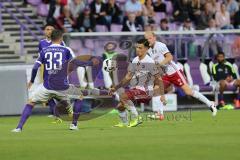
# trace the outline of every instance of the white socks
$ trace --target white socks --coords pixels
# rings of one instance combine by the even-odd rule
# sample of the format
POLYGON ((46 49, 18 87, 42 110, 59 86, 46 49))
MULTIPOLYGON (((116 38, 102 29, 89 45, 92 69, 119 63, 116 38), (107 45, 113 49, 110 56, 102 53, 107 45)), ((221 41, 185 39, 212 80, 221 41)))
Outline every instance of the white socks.
POLYGON ((153 112, 157 112, 158 113, 163 114, 163 106, 164 106, 161 100, 160 101, 160 96, 156 96, 152 97, 152 108, 153 112))
POLYGON ((211 107, 212 103, 212 102, 207 99, 204 95, 197 91, 192 90, 194 91, 193 92, 192 96, 200 101, 204 103, 209 107, 211 107))
POLYGON ((127 107, 128 109, 131 113, 131 118, 134 119, 138 117, 138 113, 135 106, 134 107, 134 103, 130 100, 128 100, 127 103, 127 107))
POLYGON ((113 84, 112 79, 109 72, 105 71, 102 67, 103 78, 104 82, 106 88, 110 88, 112 84, 113 84))
POLYGON ((78 79, 80 84, 80 86, 85 88, 87 85, 87 83, 85 77, 85 68, 83 67, 78 67, 77 70, 78 79))
POLYGON ((124 124, 128 124, 128 114, 126 110, 124 111, 119 111, 119 116, 121 120, 124 124))

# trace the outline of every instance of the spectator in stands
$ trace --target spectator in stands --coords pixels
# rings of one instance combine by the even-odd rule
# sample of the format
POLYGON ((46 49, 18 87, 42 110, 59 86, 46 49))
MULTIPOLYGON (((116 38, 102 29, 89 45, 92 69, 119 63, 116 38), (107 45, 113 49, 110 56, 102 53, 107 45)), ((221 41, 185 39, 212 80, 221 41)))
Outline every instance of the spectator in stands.
POLYGON ((191 19, 190 18, 186 18, 181 26, 179 27, 179 31, 193 31, 194 29, 192 25, 191 19))
POLYGON ((122 16, 121 18, 122 12, 118 5, 116 4, 115 0, 109 0, 107 4, 106 5, 106 9, 107 17, 106 17, 107 19, 109 24, 121 24, 122 22, 122 16))
POLYGON ((49 10, 47 18, 47 24, 60 25, 56 23, 59 23, 55 21, 57 20, 55 19, 59 19, 58 18, 63 15, 61 15, 62 13, 63 7, 67 5, 67 0, 49 0, 49 10))
MULTIPOLYGON (((166 39, 172 35, 162 35, 160 38, 160 40, 161 42, 166 44, 170 52, 174 54, 174 41, 168 39, 166 39)), ((160 25, 157 29, 157 31, 169 31, 169 23, 167 19, 165 18, 160 20, 160 25)))
MULTIPOLYGON (((204 35, 208 38, 207 39, 208 43, 206 43, 207 46, 208 44, 209 52, 210 57, 216 55, 221 49, 220 50, 221 46, 218 40, 219 35, 220 36, 224 36, 220 34, 213 34, 215 35, 209 34, 204 35)), ((215 20, 216 19, 210 19, 209 22, 209 27, 204 30, 208 31, 214 31, 218 30, 215 20)))
POLYGON ((80 15, 79 14, 83 12, 86 6, 85 2, 83 1, 85 0, 71 0, 71 2, 69 4, 69 9, 71 13, 71 14, 75 20, 76 19, 78 19, 76 18, 80 15))
MULTIPOLYGON (((219 52, 217 55, 217 63, 213 65, 212 72, 214 80, 215 80, 220 83, 219 84, 220 88, 219 89, 220 93, 219 98, 219 104, 224 105, 225 105, 224 98, 223 94, 225 90, 229 87, 233 87, 234 86, 238 88, 240 87, 240 79, 237 79, 237 76, 235 71, 231 63, 227 62, 225 59, 225 55, 223 52, 219 52)), ((238 92, 237 98, 235 102, 235 106, 238 107, 239 107, 240 94, 238 92)))
POLYGON ((143 27, 140 22, 136 20, 136 16, 135 13, 128 13, 128 18, 127 20, 123 22, 123 26, 122 31, 127 31, 132 32, 143 31, 143 27))
POLYGON ((201 12, 200 16, 197 20, 197 24, 196 28, 199 29, 206 29, 208 26, 209 20, 213 18, 214 18, 214 14, 211 10, 211 5, 210 3, 206 3, 204 6, 204 11, 201 12))
MULTIPOLYGON (((233 18, 234 26, 236 29, 240 29, 240 8, 235 14, 233 18)), ((240 3, 239 4, 240 6, 240 3)))
POLYGON ((124 21, 123 23, 125 23, 125 22, 128 18, 128 14, 134 13, 136 17, 136 22, 137 20, 139 24, 140 23, 143 27, 144 25, 144 21, 142 16, 143 14, 143 8, 141 3, 137 0, 128 0, 125 4, 125 13, 126 17, 125 15, 123 22, 124 21))
MULTIPOLYGON (((196 55, 194 43, 193 45, 193 41, 194 42, 192 38, 191 40, 191 36, 193 39, 194 35, 189 34, 191 35, 186 35, 185 34, 184 39, 180 39, 178 44, 179 49, 181 52, 179 53, 181 57, 186 57, 186 53, 187 54, 192 57, 196 55), (187 48, 185 47, 187 44, 187 48), (188 54, 187 52, 188 49, 188 54)), ((192 23, 190 19, 191 18, 188 18, 184 20, 183 24, 179 27, 179 31, 193 31, 194 29, 192 25, 192 23)))
MULTIPOLYGON (((115 51, 115 50, 117 46, 117 44, 113 42, 108 42, 104 47, 105 50, 102 56, 103 60, 109 59, 110 60, 114 59, 112 58, 114 57, 119 53, 115 51)), ((105 87, 105 88, 109 89, 113 84, 113 80, 109 72, 108 72, 103 68, 102 67, 103 76, 105 87)))
POLYGON ((92 14, 91 15, 90 10, 89 8, 85 8, 83 13, 80 13, 78 19, 77 17, 76 27, 78 31, 83 32, 93 32, 95 31, 96 21, 92 14))
POLYGON ((214 12, 214 16, 216 12, 219 11, 220 11, 220 2, 218 2, 215 0, 206 0, 205 4, 204 5, 207 3, 211 4, 210 5, 210 8, 212 9, 210 9, 213 14, 214 12))
POLYGON ((150 31, 156 31, 156 27, 153 25, 146 25, 145 24, 144 29, 145 32, 150 31))
POLYGON ((197 20, 199 17, 201 13, 201 9, 200 11, 201 7, 200 0, 192 0, 190 3, 190 9, 189 16, 191 20, 195 23, 197 22, 197 20))
POLYGON ((233 18, 235 14, 239 9, 239 4, 235 1, 237 0, 226 0, 226 8, 229 13, 230 13, 230 17, 233 18))
POLYGON ((137 0, 128 0, 125 4, 125 11, 127 15, 130 13, 134 13, 137 17, 142 16, 143 12, 142 6, 140 2, 137 0))
POLYGON ((168 31, 169 29, 169 24, 167 19, 165 18, 161 20, 160 23, 160 28, 159 26, 158 31, 168 31))
POLYGON ((174 13, 173 11, 173 16, 175 20, 175 21, 184 22, 184 20, 188 18, 189 16, 189 11, 190 7, 189 4, 190 4, 188 0, 176 0, 172 1, 173 3, 174 13))
POLYGON ((233 29, 233 27, 230 22, 230 15, 228 11, 227 12, 225 3, 221 3, 221 8, 219 12, 217 12, 215 17, 217 26, 222 29, 233 29))
POLYGON ((153 18, 155 16, 154 7, 153 9, 153 4, 152 0, 146 0, 143 6, 143 11, 144 25, 151 25, 155 24, 155 22, 153 18))
POLYGON ((107 21, 105 16, 106 16, 107 9, 106 8, 106 4, 101 1, 103 0, 93 0, 95 1, 91 2, 90 7, 91 12, 95 18, 96 20, 96 24, 99 25, 105 25, 108 29, 110 32, 110 25, 107 21))
POLYGON ((65 6, 61 8, 61 15, 58 17, 57 22, 58 28, 63 30, 65 32, 72 32, 74 27, 75 27, 75 23, 74 19, 71 14, 67 6, 65 6))
POLYGON ((153 8, 154 6, 154 11, 157 12, 162 12, 166 13, 166 5, 162 0, 158 0, 154 3, 153 8))

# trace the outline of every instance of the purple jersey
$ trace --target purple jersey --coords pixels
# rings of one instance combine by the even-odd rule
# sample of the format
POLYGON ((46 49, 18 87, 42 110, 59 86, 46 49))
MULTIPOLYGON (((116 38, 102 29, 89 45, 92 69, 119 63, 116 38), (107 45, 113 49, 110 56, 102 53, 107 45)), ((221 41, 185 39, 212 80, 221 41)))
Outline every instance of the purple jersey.
MULTIPOLYGON (((51 40, 43 39, 39 42, 39 47, 38 45, 39 49, 39 53, 45 48, 46 48, 52 44, 52 41, 51 40)), ((61 45, 64 46, 65 46, 65 44, 62 40, 61 45)))
POLYGON ((40 52, 39 56, 36 62, 40 64, 43 64, 44 68, 43 80, 44 80, 43 84, 45 88, 53 90, 63 90, 68 89, 69 85, 67 77, 67 72, 68 62, 72 59, 72 55, 70 50, 67 48, 63 46, 57 44, 53 44, 48 47, 44 49, 40 52))

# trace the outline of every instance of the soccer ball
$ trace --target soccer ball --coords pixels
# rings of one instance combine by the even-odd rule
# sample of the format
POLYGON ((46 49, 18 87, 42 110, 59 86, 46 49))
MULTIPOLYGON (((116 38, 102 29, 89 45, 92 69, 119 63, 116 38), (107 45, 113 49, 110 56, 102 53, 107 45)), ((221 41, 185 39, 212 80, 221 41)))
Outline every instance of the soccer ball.
POLYGON ((108 72, 112 72, 113 71, 116 69, 116 65, 115 61, 114 61, 110 59, 107 59, 103 61, 103 69, 108 72))

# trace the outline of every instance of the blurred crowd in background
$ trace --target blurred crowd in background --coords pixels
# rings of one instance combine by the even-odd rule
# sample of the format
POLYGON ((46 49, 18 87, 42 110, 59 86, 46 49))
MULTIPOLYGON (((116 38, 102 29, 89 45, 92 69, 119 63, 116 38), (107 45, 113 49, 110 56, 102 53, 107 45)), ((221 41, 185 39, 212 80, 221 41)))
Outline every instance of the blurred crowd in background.
POLYGON ((150 31, 185 30, 207 30, 230 29, 240 29, 240 0, 42 0, 42 2, 47 9, 47 13, 45 13, 46 19, 46 23, 53 24, 58 28, 63 30, 66 32, 84 32, 109 31, 128 31, 132 32, 143 31, 150 31), (100 30, 96 29, 96 26, 104 26, 105 30, 100 30), (112 26, 115 26, 114 30, 112 26))

